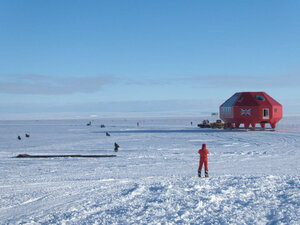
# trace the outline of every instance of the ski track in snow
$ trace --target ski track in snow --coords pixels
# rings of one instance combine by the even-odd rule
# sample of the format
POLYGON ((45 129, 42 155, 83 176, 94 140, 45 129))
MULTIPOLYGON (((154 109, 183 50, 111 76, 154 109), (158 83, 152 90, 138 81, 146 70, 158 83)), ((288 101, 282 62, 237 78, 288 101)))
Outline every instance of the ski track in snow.
POLYGON ((140 121, 141 127, 136 127, 136 120, 108 119, 104 121, 93 121, 92 127, 85 127, 86 121, 75 120, 67 121, 0 121, 0 175, 0 224, 300 224, 300 187, 299 166, 300 133, 299 118, 290 130, 291 121, 285 120, 276 132, 225 132, 218 130, 205 130, 189 126, 190 118, 154 119, 140 121), (68 158, 50 159, 17 159, 11 157, 20 153, 41 154, 112 154, 114 141, 121 145, 117 158, 89 159, 68 158), (205 142, 210 150, 210 179, 196 177, 199 157, 196 150, 205 142), (16 140, 16 136, 26 132, 32 134, 29 139, 16 140), (107 124, 106 129, 100 128, 99 124, 107 124), (112 137, 104 136, 107 130, 112 137))

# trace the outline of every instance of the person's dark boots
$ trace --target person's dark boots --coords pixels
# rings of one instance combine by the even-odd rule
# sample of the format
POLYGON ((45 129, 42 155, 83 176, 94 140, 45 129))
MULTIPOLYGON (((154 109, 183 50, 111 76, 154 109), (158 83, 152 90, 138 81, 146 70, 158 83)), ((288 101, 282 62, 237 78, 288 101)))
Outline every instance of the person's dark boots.
POLYGON ((201 170, 198 170, 198 177, 201 177, 201 170))
POLYGON ((205 170, 205 177, 209 177, 208 174, 208 170, 205 170))

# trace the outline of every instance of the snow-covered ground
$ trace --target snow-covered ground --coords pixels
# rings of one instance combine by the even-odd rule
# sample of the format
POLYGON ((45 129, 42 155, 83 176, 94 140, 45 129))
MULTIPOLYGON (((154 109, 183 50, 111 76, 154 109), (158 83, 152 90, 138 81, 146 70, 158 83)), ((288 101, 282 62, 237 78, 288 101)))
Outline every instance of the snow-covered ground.
POLYGON ((91 121, 93 126, 86 126, 87 120, 0 121, 0 224, 178 224, 300 224, 300 180, 299 171, 300 149, 300 117, 287 117, 282 120, 275 132, 265 131, 232 132, 221 130, 200 129, 195 126, 205 118, 152 118, 126 119, 116 118, 91 121), (68 158, 22 159, 13 157, 21 153, 36 154, 114 154, 113 147, 115 141, 121 146, 115 158, 68 158), (209 179, 197 177, 198 156, 197 151, 204 142, 211 152, 209 162, 209 179), (25 138, 25 133, 29 133, 31 138, 25 138), (105 124, 106 128, 100 128, 100 124, 105 124), (107 137, 104 132, 109 132, 111 136, 107 137), (16 139, 19 134, 23 140, 16 139), (139 120, 140 126, 136 124, 139 120))

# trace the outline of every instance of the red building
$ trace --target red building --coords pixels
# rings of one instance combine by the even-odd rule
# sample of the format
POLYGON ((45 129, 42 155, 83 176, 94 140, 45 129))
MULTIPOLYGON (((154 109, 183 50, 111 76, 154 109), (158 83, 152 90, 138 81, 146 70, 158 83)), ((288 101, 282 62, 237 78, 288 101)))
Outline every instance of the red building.
POLYGON ((275 128, 279 120, 282 119, 282 105, 275 100, 264 92, 237 92, 220 106, 220 117, 228 126, 233 127, 238 127, 243 123, 245 128, 249 128, 249 126, 255 127, 259 123, 263 129, 268 122, 272 128, 275 128))

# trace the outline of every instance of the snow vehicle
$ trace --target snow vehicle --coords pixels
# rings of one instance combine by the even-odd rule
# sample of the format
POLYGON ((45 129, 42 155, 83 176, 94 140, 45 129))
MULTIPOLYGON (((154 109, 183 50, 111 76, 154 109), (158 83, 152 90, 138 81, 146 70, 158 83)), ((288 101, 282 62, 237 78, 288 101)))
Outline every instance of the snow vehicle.
POLYGON ((198 124, 198 127, 201 128, 210 128, 217 129, 221 129, 225 127, 225 124, 220 120, 216 120, 216 122, 210 123, 209 120, 203 120, 201 124, 198 124))
POLYGON ((209 120, 203 120, 202 123, 197 125, 198 127, 203 128, 211 128, 211 126, 209 120))

